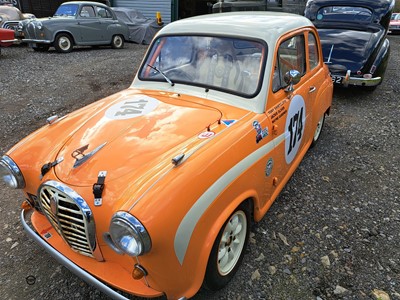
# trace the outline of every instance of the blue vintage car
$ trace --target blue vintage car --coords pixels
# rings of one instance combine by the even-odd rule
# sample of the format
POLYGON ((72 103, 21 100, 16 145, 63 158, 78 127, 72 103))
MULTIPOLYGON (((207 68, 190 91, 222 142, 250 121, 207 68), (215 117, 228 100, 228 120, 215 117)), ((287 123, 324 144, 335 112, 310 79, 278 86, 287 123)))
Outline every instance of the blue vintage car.
POLYGON ((382 81, 388 61, 390 50, 389 42, 387 36, 390 18, 394 5, 394 0, 377 0, 373 1, 367 0, 309 0, 306 5, 305 16, 311 20, 317 28, 323 49, 324 60, 330 70, 333 82, 338 85, 347 86, 363 86, 368 89, 374 90, 382 81))
POLYGON ((72 51, 74 45, 111 45, 112 48, 119 49, 124 47, 124 41, 128 39, 128 28, 126 24, 118 20, 112 9, 106 5, 95 2, 65 2, 58 8, 53 17, 37 19, 27 20, 20 22, 18 30, 23 34, 24 38, 22 41, 28 43, 35 51, 47 51, 52 45, 58 52, 65 53, 72 51))

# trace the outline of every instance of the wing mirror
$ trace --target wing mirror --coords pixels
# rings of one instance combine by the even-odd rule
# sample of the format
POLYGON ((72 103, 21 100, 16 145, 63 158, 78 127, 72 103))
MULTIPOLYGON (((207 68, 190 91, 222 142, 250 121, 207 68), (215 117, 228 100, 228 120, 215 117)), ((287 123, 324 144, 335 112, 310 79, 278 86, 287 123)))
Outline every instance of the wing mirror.
POLYGON ((288 85, 285 89, 286 92, 293 92, 294 90, 294 85, 295 85, 300 82, 301 78, 301 75, 299 71, 295 70, 289 70, 284 76, 284 80, 287 85, 288 85))

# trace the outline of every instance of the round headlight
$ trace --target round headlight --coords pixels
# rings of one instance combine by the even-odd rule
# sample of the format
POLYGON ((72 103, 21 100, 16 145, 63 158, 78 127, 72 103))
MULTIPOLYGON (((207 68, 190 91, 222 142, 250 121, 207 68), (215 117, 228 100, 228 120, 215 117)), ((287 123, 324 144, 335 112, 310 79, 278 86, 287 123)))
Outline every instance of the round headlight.
POLYGON ((6 185, 12 188, 17 189, 21 189, 25 187, 25 182, 22 174, 19 168, 15 162, 9 157, 7 156, 3 156, 0 161, 0 177, 2 178, 6 185))
POLYGON ((151 242, 150 237, 148 233, 142 224, 133 216, 126 212, 117 212, 112 218, 110 226, 110 235, 112 240, 117 247, 122 251, 127 254, 131 256, 138 256, 148 252, 151 248, 151 242))

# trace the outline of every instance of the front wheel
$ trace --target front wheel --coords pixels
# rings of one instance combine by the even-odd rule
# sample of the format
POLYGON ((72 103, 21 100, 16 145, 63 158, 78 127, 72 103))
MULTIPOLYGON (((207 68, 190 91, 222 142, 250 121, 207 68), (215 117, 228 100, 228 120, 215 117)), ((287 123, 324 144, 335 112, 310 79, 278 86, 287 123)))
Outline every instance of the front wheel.
POLYGON ((123 37, 119 35, 114 35, 116 36, 113 36, 111 45, 113 49, 122 49, 124 46, 124 39, 123 37))
POLYGON ((248 206, 246 202, 244 202, 233 212, 221 229, 214 243, 209 259, 203 284, 204 287, 210 290, 215 291, 220 289, 227 285, 238 269, 244 256, 244 251, 248 242, 250 226, 250 214, 248 206))
POLYGON ((59 52, 62 53, 68 53, 72 51, 73 46, 73 42, 71 37, 67 34, 58 34, 56 38, 54 44, 55 49, 59 52))
POLYGON ((325 119, 325 113, 324 113, 318 122, 314 133, 313 139, 311 145, 311 147, 314 147, 319 139, 322 131, 325 119))

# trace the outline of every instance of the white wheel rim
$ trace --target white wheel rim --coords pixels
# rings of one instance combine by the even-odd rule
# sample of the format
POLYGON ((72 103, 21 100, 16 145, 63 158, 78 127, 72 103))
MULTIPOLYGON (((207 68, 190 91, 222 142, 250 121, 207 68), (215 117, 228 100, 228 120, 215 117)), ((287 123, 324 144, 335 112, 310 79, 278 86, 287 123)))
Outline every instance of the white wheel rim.
POLYGON ((317 126, 314 134, 314 141, 316 141, 319 137, 321 133, 324 120, 324 114, 320 119, 318 123, 317 122, 317 126))
POLYGON ((121 48, 122 42, 122 38, 118 36, 117 35, 114 39, 114 45, 119 48, 120 46, 121 48))
POLYGON ((61 37, 59 40, 59 47, 63 50, 69 50, 70 46, 70 41, 69 39, 65 37, 61 37))
POLYGON ((243 250, 244 245, 247 232, 247 221, 245 213, 242 211, 237 211, 232 216, 225 227, 220 241, 217 260, 218 270, 221 275, 224 276, 230 273, 236 265, 240 257, 243 250))

